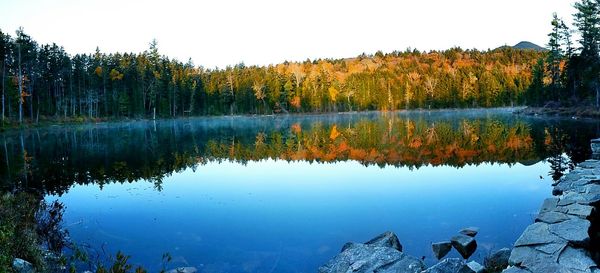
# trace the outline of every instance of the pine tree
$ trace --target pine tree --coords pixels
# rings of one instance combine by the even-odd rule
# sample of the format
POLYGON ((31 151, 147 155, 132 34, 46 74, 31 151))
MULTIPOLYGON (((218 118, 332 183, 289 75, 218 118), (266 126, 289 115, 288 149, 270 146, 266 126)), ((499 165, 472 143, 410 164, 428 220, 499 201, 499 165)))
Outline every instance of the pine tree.
POLYGON ((551 23, 552 27, 552 32, 548 34, 549 38, 548 46, 550 49, 547 59, 548 71, 550 72, 551 82, 551 95, 552 99, 561 99, 558 93, 560 89, 561 64, 564 58, 564 53, 560 42, 564 39, 561 27, 563 25, 562 20, 559 19, 556 13, 553 14, 553 19, 551 23))

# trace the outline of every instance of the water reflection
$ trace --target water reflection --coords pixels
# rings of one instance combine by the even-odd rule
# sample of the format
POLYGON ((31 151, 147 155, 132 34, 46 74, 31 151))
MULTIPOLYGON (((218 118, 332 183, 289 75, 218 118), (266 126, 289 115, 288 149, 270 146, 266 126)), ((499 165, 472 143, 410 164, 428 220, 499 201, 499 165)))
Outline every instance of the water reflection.
POLYGON ((556 179, 573 164, 590 157, 589 142, 598 132, 598 122, 577 122, 566 120, 521 119, 503 111, 485 111, 465 112, 377 113, 288 117, 234 117, 178 120, 174 121, 114 123, 80 126, 57 127, 0 134, 3 147, 0 170, 3 188, 26 188, 40 190, 46 193, 62 193, 75 183, 80 184, 96 183, 102 185, 113 182, 152 181, 160 189, 163 178, 173 173, 211 162, 232 161, 242 163, 267 159, 316 162, 357 161, 364 165, 370 165, 418 168, 425 165, 462 167, 469 164, 494 163, 521 163, 527 165, 546 159, 552 164, 552 177, 556 179))

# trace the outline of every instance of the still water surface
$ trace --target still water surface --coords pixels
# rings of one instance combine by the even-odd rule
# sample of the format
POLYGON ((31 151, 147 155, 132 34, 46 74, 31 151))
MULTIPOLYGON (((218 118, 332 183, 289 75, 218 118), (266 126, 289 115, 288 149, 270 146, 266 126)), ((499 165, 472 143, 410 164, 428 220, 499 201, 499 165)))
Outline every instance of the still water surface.
POLYGON ((48 200, 58 199, 66 205, 65 224, 72 239, 93 253, 113 253, 119 250, 132 256, 130 260, 154 271, 161 269, 161 254, 168 252, 174 258, 169 266, 195 266, 202 272, 315 272, 318 267, 337 254, 344 242, 365 241, 386 230, 394 231, 398 235, 406 253, 424 258, 429 265, 435 263, 429 243, 448 239, 463 227, 476 226, 482 229, 477 237, 479 248, 472 258, 480 261, 491 250, 510 246, 533 219, 543 199, 550 196, 552 180, 589 156, 589 140, 598 136, 598 122, 518 117, 503 109, 494 110, 338 114, 301 116, 200 118, 169 121, 120 123, 56 127, 0 135, 6 154, 0 173, 6 187, 27 187, 42 190, 48 200))

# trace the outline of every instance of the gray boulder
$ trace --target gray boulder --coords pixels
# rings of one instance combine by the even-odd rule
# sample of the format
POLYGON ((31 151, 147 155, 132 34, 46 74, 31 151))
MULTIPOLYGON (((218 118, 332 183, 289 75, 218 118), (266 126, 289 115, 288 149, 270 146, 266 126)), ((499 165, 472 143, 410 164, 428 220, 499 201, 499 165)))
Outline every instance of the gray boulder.
POLYGON ((531 272, 520 268, 515 266, 511 267, 510 267, 502 271, 502 273, 531 273, 531 272))
POLYGON ((422 272, 423 273, 456 273, 460 271, 458 270, 461 270, 465 264, 464 263, 461 259, 457 258, 448 258, 441 261, 435 265, 422 272))
POLYGON ((363 244, 352 244, 342 252, 318 269, 318 273, 344 273, 348 272, 361 273, 370 273, 374 272, 383 273, 394 273, 398 272, 415 273, 420 273, 425 267, 423 263, 420 259, 405 254, 392 247, 386 247, 363 244))
POLYGON ((578 218, 574 218, 566 221, 550 225, 549 227, 549 231, 556 235, 573 243, 583 243, 589 241, 589 236, 588 231, 590 227, 590 222, 586 220, 578 218))
POLYGON ((492 272, 496 272, 501 270, 507 268, 509 264, 509 259, 511 252, 512 251, 508 248, 503 248, 499 250, 494 252, 488 256, 484 258, 484 265, 487 270, 492 272))
POLYGON ((475 237, 478 233, 479 232, 479 228, 477 227, 467 227, 469 228, 465 228, 459 231, 460 234, 466 235, 471 237, 475 237))
POLYGON ((13 269, 16 273, 35 273, 35 270, 32 264, 24 260, 19 258, 15 258, 13 261, 12 265, 13 269))
POLYGON ((548 211, 550 212, 545 212, 538 215, 536 219, 536 222, 542 222, 550 224, 552 224, 565 221, 570 219, 570 217, 564 213, 559 212, 555 211, 548 211))
POLYGON ((444 241, 440 242, 434 243, 432 245, 432 250, 434 254, 435 257, 439 260, 444 257, 448 254, 452 247, 452 243, 449 241, 444 241))
POLYGON ((485 272, 485 268, 481 265, 478 263, 474 261, 471 261, 463 266, 458 272, 459 273, 483 273, 485 272))
POLYGON ((567 246, 559 256, 558 263, 568 269, 575 272, 590 272, 592 268, 597 267, 596 263, 594 262, 584 249, 578 249, 567 246))
POLYGON ((519 237, 515 243, 515 246, 539 245, 540 244, 554 243, 563 241, 565 240, 560 237, 549 231, 549 225, 541 222, 537 222, 527 227, 520 237, 519 237))
POLYGON ((475 251, 477 247, 477 245, 476 241, 472 237, 464 235, 458 235, 451 238, 451 242, 453 247, 459 252, 464 259, 468 259, 475 251))
POLYGON ((600 139, 592 139, 591 142, 591 148, 594 160, 600 157, 600 139))
POLYGON ((181 267, 173 269, 172 269, 165 272, 166 273, 196 273, 198 272, 197 268, 193 267, 181 267))
POLYGON ((393 232, 387 231, 364 243, 367 245, 377 246, 384 247, 390 247, 395 249, 399 251, 400 251, 404 250, 399 240, 393 232))

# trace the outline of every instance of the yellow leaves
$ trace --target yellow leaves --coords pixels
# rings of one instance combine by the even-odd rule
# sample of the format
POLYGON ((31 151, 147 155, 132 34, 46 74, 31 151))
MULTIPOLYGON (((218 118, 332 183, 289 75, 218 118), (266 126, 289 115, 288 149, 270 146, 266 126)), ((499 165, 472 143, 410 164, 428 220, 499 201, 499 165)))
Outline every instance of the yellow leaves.
POLYGON ((341 134, 337 129, 337 125, 333 125, 333 126, 330 133, 330 139, 333 141, 337 139, 341 134))
POLYGON ((254 81, 252 88, 254 91, 255 96, 257 99, 258 100, 263 100, 266 96, 266 95, 263 89, 265 85, 263 81, 259 81, 258 80, 254 81))
POLYGON ((120 73, 118 70, 114 69, 112 69, 109 74, 109 78, 113 81, 120 80, 122 80, 124 76, 124 74, 120 73))
POLYGON ((335 87, 331 86, 328 89, 328 91, 330 98, 332 102, 336 102, 337 101, 337 97, 339 93, 339 92, 335 87))
POLYGON ((255 147, 258 147, 256 148, 263 146, 265 144, 266 134, 262 132, 261 132, 257 134, 255 141, 255 147))
POLYGON ((548 128, 545 128, 544 131, 544 136, 545 134, 544 141, 545 146, 548 146, 552 144, 553 142, 552 136, 549 131, 548 128))
POLYGON ((411 72, 407 74, 408 79, 413 83, 414 83, 418 82, 421 78, 421 75, 419 73, 415 72, 411 72))
POLYGON ((468 79, 469 79, 469 83, 472 85, 475 85, 473 84, 477 83, 478 79, 472 72, 469 72, 468 79))

